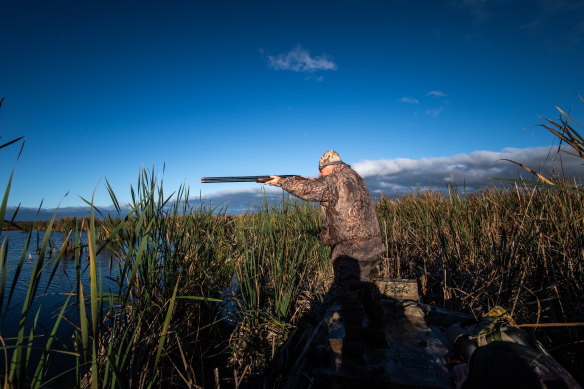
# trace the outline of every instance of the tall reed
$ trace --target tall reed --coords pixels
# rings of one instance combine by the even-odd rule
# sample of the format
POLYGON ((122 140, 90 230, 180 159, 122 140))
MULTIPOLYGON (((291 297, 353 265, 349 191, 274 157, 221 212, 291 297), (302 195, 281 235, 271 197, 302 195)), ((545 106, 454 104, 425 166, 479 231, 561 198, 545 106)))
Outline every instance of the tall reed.
MULTIPOLYGON (((264 201, 262 208, 233 218, 224 210, 191 205, 188 188, 182 186, 172 194, 164 194, 163 184, 152 171, 142 169, 135 187, 130 188, 131 204, 123 208, 106 180, 106 185, 118 215, 101 215, 90 199, 86 201, 91 210, 90 218, 58 221, 55 213, 46 226, 46 233, 32 264, 30 279, 23 279, 32 231, 29 235, 15 267, 8 267, 8 239, 3 237, 0 247, 0 315, 14 314, 14 290, 21 284, 28 284, 26 296, 18 307, 19 326, 13 334, 0 331, 0 374, 5 387, 47 387, 65 381, 77 387, 146 387, 167 385, 185 387, 236 386, 263 372, 308 305, 325 291, 331 275, 328 250, 316 237, 321 226, 320 211, 310 204, 293 202, 286 197, 275 207, 264 201), (64 290, 61 305, 46 331, 39 323, 45 296, 63 259, 72 250, 75 263, 74 290, 64 290), (54 229, 64 229, 66 237, 54 256, 46 256, 54 229), (107 252, 112 259, 111 272, 102 275, 97 266, 97 256, 107 252), (72 362, 68 371, 53 370, 56 358, 67 358, 72 362), (115 282, 108 291, 104 281, 107 277, 115 282)), ((526 182, 507 189, 491 187, 474 194, 461 193, 454 187, 446 195, 432 191, 412 193, 397 199, 382 198, 375 204, 387 252, 382 267, 385 276, 419 278, 424 301, 480 315, 496 304, 505 306, 520 323, 582 321, 584 292, 584 193, 578 185, 563 185, 547 177, 555 185, 530 186, 526 182)), ((534 335, 560 341, 558 352, 565 352, 565 346, 582 340, 582 332, 576 329, 565 329, 561 337, 537 329, 534 335)), ((0 207, 0 231, 3 223, 12 181, 10 177, 0 207)), ((582 146, 582 137, 572 127, 562 141, 582 146)), ((578 356, 561 362, 578 364, 584 354, 577 348, 578 356)))
MULTIPOLYGON (((65 381, 80 387, 137 387, 169 385, 194 387, 215 384, 234 376, 229 366, 241 375, 260 372, 266 366, 274 349, 283 342, 297 317, 299 307, 320 290, 315 281, 328 271, 326 260, 328 253, 315 236, 320 224, 318 209, 284 200, 279 207, 235 217, 226 216, 225 210, 190 206, 188 190, 183 186, 167 197, 154 173, 141 170, 136 188, 130 187, 132 201, 126 213, 106 181, 107 188, 119 216, 106 215, 98 225, 95 218, 99 211, 90 200, 85 200, 92 210, 89 220, 77 220, 64 241, 58 255, 45 261, 55 217, 48 224, 31 279, 28 294, 22 310, 22 323, 15 339, 4 337, 7 367, 2 374, 7 384, 14 387, 39 387, 65 381), (31 313, 32 302, 37 298, 38 280, 45 272, 52 279, 62 258, 72 246, 76 263, 75 290, 64 292, 63 304, 51 331, 47 334, 36 326, 41 308, 31 313), (50 368, 58 353, 66 353, 72 360, 70 371, 58 372, 50 368), (113 259, 110 274, 100 274, 96 257, 105 250, 113 259), (57 337, 64 326, 71 326, 72 342, 57 337), (226 312, 222 303, 228 296, 236 301, 231 312, 226 312), (225 324, 228 316, 238 317, 235 327, 225 324), (104 276, 115 281, 108 291, 104 286, 104 276), (29 353, 36 338, 40 353, 29 353), (80 237, 87 235, 87 248, 83 247, 80 237), (238 288, 232 289, 234 275, 238 288)), ((1 288, 8 291, 8 305, 15 286, 22 281, 18 276, 29 248, 24 247, 16 273, 6 267, 6 256, 0 258, 4 265, 0 279, 5 280, 8 274, 14 274, 11 288, 1 288)))
POLYGON ((318 294, 324 292, 331 271, 328 259, 328 250, 318 240, 317 233, 320 229, 320 210, 307 203, 300 204, 283 197, 281 203, 275 206, 269 206, 264 198, 264 211, 238 217, 235 227, 235 255, 238 259, 237 278, 241 294, 239 309, 240 319, 236 331, 238 335, 232 345, 234 349, 234 361, 241 367, 259 368, 265 367, 271 358, 275 348, 284 342, 303 307, 299 305, 303 300, 306 304, 318 294))

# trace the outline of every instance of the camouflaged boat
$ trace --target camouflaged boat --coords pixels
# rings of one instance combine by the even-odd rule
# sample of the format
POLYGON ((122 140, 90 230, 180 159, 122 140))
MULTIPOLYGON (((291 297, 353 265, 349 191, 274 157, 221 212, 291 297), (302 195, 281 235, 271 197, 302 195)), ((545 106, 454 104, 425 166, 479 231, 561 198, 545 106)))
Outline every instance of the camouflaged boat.
MULTIPOLYGON (((375 282, 381 294, 385 340, 384 344, 363 343, 363 348, 357 354, 347 346, 340 306, 328 306, 320 319, 300 333, 293 334, 284 346, 262 386, 266 387, 299 388, 453 388, 457 384, 452 365, 461 362, 460 358, 468 358, 478 348, 492 342, 514 344, 529 350, 533 349, 528 339, 520 329, 513 326, 513 322, 504 311, 494 310, 488 314, 484 320, 478 320, 471 315, 452 311, 419 302, 418 287, 415 280, 396 280, 382 279, 375 282)), ((550 382, 547 387, 579 388, 577 382, 542 349, 540 353, 534 349, 528 363, 536 362, 558 381, 550 382)), ((474 372, 474 378, 488 385, 489 380, 481 376, 485 371, 474 372)), ((518 371, 509 371, 521 380, 518 371)), ((496 355, 495 360, 501 359, 496 355)))

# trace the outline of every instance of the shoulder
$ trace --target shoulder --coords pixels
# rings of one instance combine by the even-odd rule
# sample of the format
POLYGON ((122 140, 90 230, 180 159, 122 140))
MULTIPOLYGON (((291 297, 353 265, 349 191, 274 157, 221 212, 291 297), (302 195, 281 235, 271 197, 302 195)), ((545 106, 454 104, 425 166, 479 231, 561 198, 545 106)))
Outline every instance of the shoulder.
POLYGON ((350 165, 345 164, 341 164, 336 171, 332 174, 334 175, 336 174, 337 176, 342 177, 346 177, 350 176, 362 178, 360 176, 356 171, 352 169, 350 165))

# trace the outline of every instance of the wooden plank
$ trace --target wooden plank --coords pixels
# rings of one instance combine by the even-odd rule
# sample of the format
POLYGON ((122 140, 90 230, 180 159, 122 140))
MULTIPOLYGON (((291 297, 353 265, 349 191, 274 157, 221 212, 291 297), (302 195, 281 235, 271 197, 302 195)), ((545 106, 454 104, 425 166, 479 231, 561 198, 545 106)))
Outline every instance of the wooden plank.
POLYGON ((406 279, 378 279, 374 282, 382 295, 386 297, 400 301, 407 300, 419 301, 418 286, 416 280, 406 279))

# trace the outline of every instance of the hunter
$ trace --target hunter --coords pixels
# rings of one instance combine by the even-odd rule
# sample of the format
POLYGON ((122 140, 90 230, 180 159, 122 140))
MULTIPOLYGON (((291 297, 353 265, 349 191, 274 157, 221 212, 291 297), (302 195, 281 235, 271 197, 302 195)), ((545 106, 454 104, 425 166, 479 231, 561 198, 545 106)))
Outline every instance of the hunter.
POLYGON ((319 162, 319 177, 315 179, 299 180, 274 176, 266 184, 279 187, 303 200, 320 202, 323 224, 320 239, 324 245, 330 246, 334 272, 334 279, 331 291, 333 303, 341 305, 343 319, 347 334, 347 341, 360 342, 363 335, 368 339, 380 343, 386 343, 382 328, 382 314, 376 294, 377 289, 372 282, 378 272, 377 267, 386 249, 381 241, 379 225, 371 197, 362 177, 343 161, 335 150, 325 151, 319 162), (369 324, 366 328, 362 328, 364 313, 368 314, 369 324))

